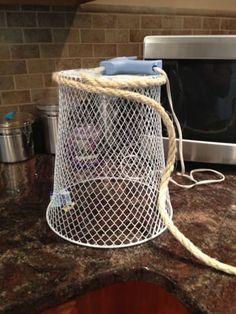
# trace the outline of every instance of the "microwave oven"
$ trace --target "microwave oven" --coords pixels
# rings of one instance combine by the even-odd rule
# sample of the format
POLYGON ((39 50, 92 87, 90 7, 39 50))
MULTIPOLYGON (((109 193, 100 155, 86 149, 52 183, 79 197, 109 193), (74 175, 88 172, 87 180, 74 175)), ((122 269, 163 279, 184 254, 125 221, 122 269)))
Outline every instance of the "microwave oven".
MULTIPOLYGON (((144 59, 149 60, 161 59, 163 63, 163 68, 166 72, 169 78, 171 87, 174 109, 180 123, 183 134, 183 151, 184 159, 190 161, 229 164, 236 164, 236 36, 232 35, 192 36, 180 36, 148 36, 144 38, 144 59)), ((170 110, 164 85, 161 89, 161 102, 165 109, 170 112, 170 110)), ((167 140, 165 131, 163 127, 163 132, 164 144, 167 140)))

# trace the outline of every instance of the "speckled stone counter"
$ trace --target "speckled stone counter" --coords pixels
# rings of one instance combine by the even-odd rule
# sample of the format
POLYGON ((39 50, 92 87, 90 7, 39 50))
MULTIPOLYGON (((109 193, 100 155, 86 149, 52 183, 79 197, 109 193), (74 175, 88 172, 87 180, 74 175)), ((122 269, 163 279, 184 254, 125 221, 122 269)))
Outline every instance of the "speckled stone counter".
MULTIPOLYGON (((54 158, 50 156, 38 156, 28 161, 12 165, 0 164, 0 313, 36 313, 46 308, 65 302, 93 289, 103 287, 112 283, 136 279, 156 283, 160 285, 178 297, 183 304, 193 313, 236 313, 236 277, 229 276, 213 270, 201 264, 184 249, 167 231, 153 241, 132 248, 108 250, 96 249, 90 249, 74 245, 61 239, 52 232, 47 225, 45 215, 53 180, 53 170, 54 158)), ((220 184, 200 186, 190 190, 185 190, 171 186, 171 199, 174 210, 174 220, 177 226, 196 244, 205 252, 224 262, 236 265, 236 170, 232 167, 225 167, 223 171, 226 175, 226 181, 220 184)))

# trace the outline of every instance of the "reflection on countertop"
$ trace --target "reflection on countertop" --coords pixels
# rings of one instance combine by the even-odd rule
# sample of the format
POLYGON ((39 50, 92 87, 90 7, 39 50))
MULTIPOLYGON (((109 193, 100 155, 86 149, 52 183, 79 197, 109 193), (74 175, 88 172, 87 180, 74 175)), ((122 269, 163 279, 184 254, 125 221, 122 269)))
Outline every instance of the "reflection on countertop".
MULTIPOLYGON (((0 313, 25 313, 30 314, 67 301, 91 290, 117 282, 132 280, 141 280, 156 283, 176 295, 180 300, 193 313, 236 313, 236 278, 213 270, 201 264, 184 249, 172 236, 169 232, 165 232, 153 241, 132 248, 107 250, 97 249, 91 249, 74 245, 61 239, 52 232, 47 225, 45 215, 53 182, 54 156, 39 155, 28 161, 15 164, 0 164, 0 313)), ((174 211, 174 221, 181 231, 205 252, 224 262, 236 265, 236 169, 230 168, 225 168, 226 181, 224 183, 205 186, 199 186, 190 190, 185 190, 171 186, 171 199, 174 211)))

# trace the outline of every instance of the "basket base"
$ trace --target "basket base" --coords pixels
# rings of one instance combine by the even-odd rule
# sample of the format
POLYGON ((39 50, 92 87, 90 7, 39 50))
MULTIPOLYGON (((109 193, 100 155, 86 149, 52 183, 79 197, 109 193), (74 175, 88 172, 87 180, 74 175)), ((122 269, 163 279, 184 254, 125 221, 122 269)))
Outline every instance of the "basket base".
MULTIPOLYGON (((166 229, 156 207, 158 194, 154 188, 144 183, 134 180, 119 178, 97 178, 80 182, 76 185, 67 188, 70 194, 73 205, 69 209, 62 206, 57 206, 51 201, 47 209, 46 218, 51 229, 60 237, 73 243, 89 247, 102 248, 119 248, 137 245, 145 242, 158 236, 166 229)), ((173 213, 169 198, 167 194, 166 208, 171 218, 173 213)))

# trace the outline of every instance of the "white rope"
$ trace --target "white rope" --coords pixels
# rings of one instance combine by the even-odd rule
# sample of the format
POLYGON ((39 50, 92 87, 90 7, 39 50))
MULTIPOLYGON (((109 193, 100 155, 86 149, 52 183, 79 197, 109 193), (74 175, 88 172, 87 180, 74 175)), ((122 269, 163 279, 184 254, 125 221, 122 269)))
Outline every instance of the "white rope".
MULTIPOLYGON (((106 79, 104 80, 94 79, 88 75, 83 75, 83 81, 76 81, 64 78, 57 75, 54 77, 59 84, 63 84, 70 87, 91 92, 92 93, 123 97, 127 99, 143 103, 157 111, 163 120, 164 123, 167 128, 169 139, 169 147, 166 165, 161 180, 158 201, 158 207, 162 220, 169 230, 178 241, 190 252, 198 259, 207 265, 228 274, 236 275, 236 267, 221 262, 211 257, 204 253, 197 247, 175 226, 166 209, 166 199, 171 173, 172 173, 175 159, 176 147, 175 131, 171 120, 166 112, 160 104, 148 97, 135 92, 120 89, 119 82, 111 82, 106 79), (109 87, 105 87, 107 83, 109 87)), ((196 172, 202 171, 202 169, 195 170, 190 174, 190 178, 193 177, 194 183, 202 184, 213 183, 208 180, 198 181, 193 176, 196 172)), ((224 180, 224 175, 216 182, 220 182, 224 180)), ((139 84, 137 79, 130 85, 139 84)), ((144 85, 148 84, 148 79, 146 79, 144 85)), ((159 84, 165 82, 161 78, 159 84)), ((203 169, 203 171, 209 171, 209 169, 203 169)), ((140 79, 141 85, 143 81, 140 79)), ((216 174, 215 170, 212 171, 216 174)), ((215 182, 215 180, 211 180, 215 182)))

